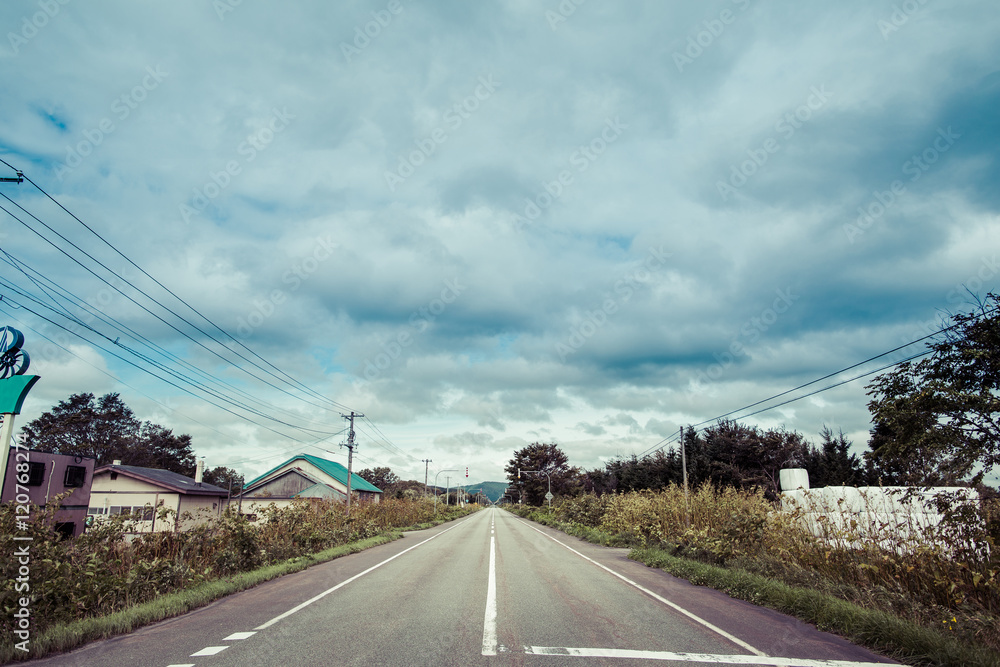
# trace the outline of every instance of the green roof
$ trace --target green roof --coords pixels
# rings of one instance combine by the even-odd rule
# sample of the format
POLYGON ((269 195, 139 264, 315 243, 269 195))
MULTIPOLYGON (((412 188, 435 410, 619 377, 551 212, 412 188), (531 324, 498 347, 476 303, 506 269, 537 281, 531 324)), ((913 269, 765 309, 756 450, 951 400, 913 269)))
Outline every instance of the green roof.
MULTIPOLYGON (((310 463, 323 472, 346 486, 348 477, 348 471, 344 466, 336 462, 306 454, 300 454, 289 459, 244 485, 244 490, 248 489, 261 480, 296 460, 304 460, 310 463)), ((351 490, 368 492, 381 493, 382 491, 355 473, 351 474, 351 490)))

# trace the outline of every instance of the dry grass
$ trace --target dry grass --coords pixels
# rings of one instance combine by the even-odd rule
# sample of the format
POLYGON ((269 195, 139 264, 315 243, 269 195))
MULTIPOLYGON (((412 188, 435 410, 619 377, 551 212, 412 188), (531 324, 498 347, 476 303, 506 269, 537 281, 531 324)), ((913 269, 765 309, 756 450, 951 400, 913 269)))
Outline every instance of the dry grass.
MULTIPOLYGON (((355 505, 348 517, 340 503, 300 501, 279 510, 273 506, 263 512, 262 520, 254 523, 235 512, 228 512, 188 531, 142 534, 127 540, 130 520, 120 516, 97 524, 75 539, 61 540, 51 528, 56 503, 43 510, 35 507, 27 530, 15 529, 14 504, 0 505, 0 550, 8 555, 29 544, 29 591, 17 591, 18 559, 9 556, 0 563, 0 575, 4 582, 0 591, 0 632, 10 638, 20 597, 30 599, 32 636, 36 636, 50 626, 124 611, 168 593, 294 559, 398 529, 434 520, 434 505, 426 500, 388 499, 380 503, 355 505), (15 541, 14 536, 31 540, 15 541)), ((448 508, 450 518, 473 511, 448 508)))
POLYGON ((665 553, 735 570, 740 569, 791 585, 812 589, 872 610, 882 611, 959 640, 1000 650, 1000 561, 993 546, 1000 526, 1000 512, 995 501, 974 504, 955 501, 943 509, 943 522, 932 528, 915 518, 860 513, 857 520, 820 522, 822 533, 818 537, 804 528, 805 509, 783 513, 758 490, 718 489, 706 484, 686 495, 676 485, 660 491, 581 497, 564 501, 546 518, 577 527, 576 533, 597 532, 601 542, 662 549, 665 553))

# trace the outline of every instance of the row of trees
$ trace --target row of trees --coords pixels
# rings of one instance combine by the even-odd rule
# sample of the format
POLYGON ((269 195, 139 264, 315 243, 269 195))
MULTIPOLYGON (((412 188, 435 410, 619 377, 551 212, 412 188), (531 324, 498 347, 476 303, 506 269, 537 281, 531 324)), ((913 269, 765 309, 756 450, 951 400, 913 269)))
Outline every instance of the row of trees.
MULTIPOLYGON (((810 444, 800 434, 783 430, 764 430, 730 421, 724 421, 700 433, 688 429, 684 442, 689 486, 698 486, 707 481, 717 486, 760 487, 772 498, 779 492, 778 473, 783 468, 806 468, 813 486, 866 484, 868 479, 861 458, 850 452, 851 442, 842 435, 823 429, 819 446, 810 444)), ((610 460, 604 467, 586 471, 568 465, 568 458, 556 444, 534 443, 516 452, 506 467, 511 498, 531 504, 542 504, 550 485, 554 495, 574 495, 585 492, 604 493, 664 488, 671 484, 683 484, 684 466, 679 448, 658 451, 643 457, 634 456, 610 460)))

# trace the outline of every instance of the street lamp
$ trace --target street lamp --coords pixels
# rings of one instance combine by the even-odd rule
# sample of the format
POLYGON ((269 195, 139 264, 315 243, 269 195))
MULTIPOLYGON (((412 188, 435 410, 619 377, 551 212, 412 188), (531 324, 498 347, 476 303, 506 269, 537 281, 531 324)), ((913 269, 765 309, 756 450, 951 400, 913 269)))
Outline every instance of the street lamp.
POLYGON ((458 469, 446 469, 438 471, 435 477, 435 492, 434 499, 435 497, 434 511, 436 515, 437 495, 437 479, 440 474, 444 472, 458 472, 458 469))

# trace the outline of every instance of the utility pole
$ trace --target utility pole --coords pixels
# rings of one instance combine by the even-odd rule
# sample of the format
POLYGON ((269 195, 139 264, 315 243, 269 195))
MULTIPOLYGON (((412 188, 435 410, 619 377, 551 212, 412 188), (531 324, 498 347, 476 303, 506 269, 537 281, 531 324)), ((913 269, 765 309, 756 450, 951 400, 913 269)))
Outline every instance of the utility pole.
POLYGON ((680 428, 680 444, 682 459, 683 482, 686 508, 686 519, 687 527, 690 528, 690 510, 688 490, 688 478, 686 462, 686 449, 684 441, 684 429, 682 425, 680 428))
POLYGON ((346 513, 349 514, 351 503, 352 470, 353 450, 356 445, 355 442, 354 420, 355 416, 363 418, 364 414, 357 414, 353 411, 348 415, 341 415, 343 418, 348 419, 350 423, 348 439, 348 443, 340 445, 347 447, 349 451, 348 460, 348 471, 346 489, 346 513))
POLYGON ((429 459, 422 460, 425 464, 425 498, 428 493, 428 477, 429 463, 433 461, 429 459))

